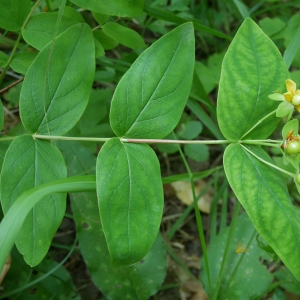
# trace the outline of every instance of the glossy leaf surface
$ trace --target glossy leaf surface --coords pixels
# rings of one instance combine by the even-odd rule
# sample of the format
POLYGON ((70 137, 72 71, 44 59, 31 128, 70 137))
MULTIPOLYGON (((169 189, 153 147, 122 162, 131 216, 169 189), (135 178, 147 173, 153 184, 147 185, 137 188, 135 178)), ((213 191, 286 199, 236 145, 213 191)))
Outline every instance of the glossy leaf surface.
MULTIPOLYGON (((91 192, 89 193, 78 193, 70 194, 71 204, 77 229, 77 234, 82 254, 92 279, 99 289, 110 299, 122 299, 125 294, 127 299, 146 299, 157 292, 165 277, 167 264, 165 246, 160 234, 155 241, 153 246, 148 254, 140 261, 133 265, 113 269, 110 263, 110 257, 107 245, 101 224, 96 193, 91 192)), ((59 146, 65 157, 70 176, 87 173, 93 174, 96 161, 96 159, 86 148, 75 142, 60 142, 59 146)))
POLYGON ((122 143, 118 138, 114 138, 105 143, 100 152, 97 159, 96 171, 97 183, 97 191, 101 220, 109 251, 113 267, 128 265, 135 263, 143 258, 149 251, 158 233, 159 228, 162 216, 163 204, 163 194, 159 163, 154 151, 147 144, 140 144, 122 143))
MULTIPOLYGON (((31 188, 47 182, 66 177, 66 169, 62 155, 56 147, 47 141, 35 140, 30 135, 24 135, 15 139, 10 145, 6 153, 1 174, 1 203, 5 215, 15 200, 24 192, 31 188), (12 169, 14 173, 12 177, 12 169)), ((46 197, 34 206, 31 213, 27 217, 24 223, 18 239, 16 243, 18 249, 24 256, 25 261, 32 266, 37 265, 45 256, 50 246, 53 237, 65 213, 65 194, 54 194, 46 197)))
POLYGON ((88 0, 90 1, 82 0, 70 0, 75 4, 80 7, 82 7, 92 11, 107 15, 115 15, 121 17, 132 17, 137 16, 142 14, 144 5, 144 0, 113 0, 115 1, 107 0, 88 0))
POLYGON ((162 37, 140 55, 120 81, 115 92, 112 102, 110 114, 110 119, 112 128, 117 136, 122 136, 134 138, 163 138, 174 129, 180 118, 190 91, 192 82, 194 65, 194 33, 192 23, 185 23, 162 37))
MULTIPOLYGON (((285 182, 280 172, 267 166, 237 144, 231 144, 226 149, 224 157, 224 164, 226 175, 233 190, 241 203, 245 209, 258 232, 273 249, 298 280, 300 279, 300 259, 299 255, 300 249, 300 220, 291 201, 285 182)), ((246 146, 258 156, 268 162, 274 164, 268 155, 258 146, 252 147, 246 146)))
MULTIPOLYGON (((285 80, 289 77, 286 66, 279 51, 275 45, 251 19, 246 19, 239 29, 226 54, 223 61, 219 90, 217 111, 219 126, 225 138, 231 141, 237 141, 245 134, 262 118, 277 108, 278 103, 269 99, 268 96, 276 91, 285 91, 285 80)), ((274 114, 259 125, 249 134, 245 138, 255 137, 255 139, 263 139, 268 137, 274 130, 279 120, 274 114)))
POLYGON ((0 27, 6 30, 11 31, 16 31, 20 30, 26 18, 30 11, 31 4, 31 0, 0 0, 0 27))
POLYGON ((22 121, 25 128, 31 133, 35 133, 53 135, 61 135, 69 131, 79 119, 83 113, 88 102, 90 90, 93 81, 95 69, 95 49, 93 37, 90 27, 85 24, 79 24, 73 26, 56 38, 53 50, 51 42, 40 52, 28 70, 22 88, 20 98, 20 112, 22 121))

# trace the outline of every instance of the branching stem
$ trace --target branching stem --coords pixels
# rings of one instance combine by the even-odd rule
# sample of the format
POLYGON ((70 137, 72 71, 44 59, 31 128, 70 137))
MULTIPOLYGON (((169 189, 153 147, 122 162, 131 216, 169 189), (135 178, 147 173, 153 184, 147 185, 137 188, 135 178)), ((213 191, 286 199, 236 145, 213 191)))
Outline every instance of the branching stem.
POLYGON ((279 167, 273 164, 268 162, 257 155, 249 149, 241 144, 239 145, 242 147, 248 152, 260 161, 269 166, 275 169, 276 169, 281 172, 284 173, 293 178, 295 178, 296 174, 294 174, 283 169, 282 169, 279 167))
POLYGON ((266 119, 272 115, 275 114, 277 109, 273 111, 268 114, 261 119, 251 128, 241 137, 241 139, 247 135, 252 131, 260 124, 266 119))

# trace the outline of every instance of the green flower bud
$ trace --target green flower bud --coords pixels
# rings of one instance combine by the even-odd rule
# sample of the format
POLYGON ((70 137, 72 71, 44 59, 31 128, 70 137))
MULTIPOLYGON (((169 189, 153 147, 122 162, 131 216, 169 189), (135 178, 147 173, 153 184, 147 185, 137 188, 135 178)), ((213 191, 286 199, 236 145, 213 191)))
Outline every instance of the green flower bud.
POLYGON ((293 155, 291 154, 296 154, 300 153, 300 142, 298 141, 292 141, 288 143, 285 149, 285 152, 288 154, 293 155))
POLYGON ((300 184, 300 174, 298 174, 295 179, 296 183, 299 184, 300 184))

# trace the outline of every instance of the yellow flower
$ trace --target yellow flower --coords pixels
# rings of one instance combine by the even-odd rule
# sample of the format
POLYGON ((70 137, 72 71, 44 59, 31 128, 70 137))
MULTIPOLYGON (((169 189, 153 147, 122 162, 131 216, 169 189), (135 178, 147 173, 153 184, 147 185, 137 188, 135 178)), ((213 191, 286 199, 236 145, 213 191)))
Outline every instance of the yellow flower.
MULTIPOLYGON (((277 93, 269 95, 269 98, 273 100, 282 101, 286 101, 293 105, 297 110, 300 114, 300 90, 297 90, 296 87, 296 83, 290 79, 287 79, 286 82, 286 86, 287 92, 283 94, 277 93)), ((287 109, 287 105, 285 105, 286 107, 287 109)))

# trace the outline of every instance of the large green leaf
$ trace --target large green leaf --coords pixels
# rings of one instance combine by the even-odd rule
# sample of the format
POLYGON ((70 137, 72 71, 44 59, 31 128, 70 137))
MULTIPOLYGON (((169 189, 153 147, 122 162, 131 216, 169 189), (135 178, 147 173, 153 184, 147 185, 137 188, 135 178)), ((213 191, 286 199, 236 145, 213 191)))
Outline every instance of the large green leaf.
MULTIPOLYGON (((231 141, 237 141, 255 125, 258 121, 269 113, 276 109, 278 102, 270 100, 267 96, 277 91, 285 91, 285 80, 289 77, 286 66, 277 48, 274 44, 260 28, 250 19, 246 19, 238 31, 227 52, 223 61, 219 90, 217 112, 219 125, 224 137, 231 141)), ((247 137, 255 137, 255 139, 262 139, 266 138, 274 131, 279 119, 272 115, 253 130, 247 137)))
POLYGON ((96 168, 97 186, 97 191, 101 220, 113 267, 128 265, 135 263, 143 258, 147 254, 151 247, 157 236, 162 216, 163 206, 163 193, 159 162, 153 150, 147 144, 139 144, 123 143, 117 138, 113 138, 104 144, 98 156, 96 168))
POLYGON ((31 0, 0 0, 0 27, 6 30, 12 31, 16 31, 20 30, 26 18, 30 11, 31 4, 31 0))
POLYGON ((88 102, 90 90, 94 78, 95 66, 95 49, 93 36, 90 27, 85 24, 78 24, 71 27, 56 38, 54 45, 50 43, 40 52, 28 70, 22 88, 20 98, 20 112, 22 121, 25 128, 31 133, 35 133, 53 135, 60 135, 64 134, 72 128, 82 115, 88 102))
MULTIPOLYGON (((296 213, 288 193, 286 185, 280 172, 268 166, 256 158, 238 144, 231 144, 226 148, 224 156, 224 163, 225 171, 231 186, 237 197, 247 212, 256 229, 282 260, 298 280, 300 280, 300 220, 296 213)), ((247 148, 261 158, 270 163, 274 164, 268 155, 258 146, 247 146, 247 148)))
MULTIPOLYGON (((15 139, 10 145, 6 153, 1 174, 1 203, 5 215, 13 203, 21 194, 31 188, 47 182, 66 177, 67 173, 63 158, 58 149, 48 141, 39 140, 35 140, 29 135, 23 135, 15 139)), ((53 237, 60 224, 65 212, 65 194, 54 194, 46 197, 33 207, 31 214, 27 216, 21 231, 16 243, 18 249, 24 256, 25 261, 32 266, 37 265, 45 256, 50 246, 53 237)))
POLYGON ((179 120, 186 103, 191 88, 194 66, 194 33, 192 23, 185 23, 172 31, 161 38, 140 55, 120 81, 116 89, 112 102, 110 114, 110 119, 112 128, 118 137, 124 136, 134 138, 163 138, 174 129, 179 120))
MULTIPOLYGON (((127 299, 146 299, 151 295, 156 293, 163 281, 166 273, 167 262, 166 259, 166 249, 160 234, 159 234, 150 251, 142 260, 133 265, 122 267, 115 269, 111 267, 109 252, 101 224, 96 193, 92 192, 90 193, 78 193, 70 194, 72 209, 74 215, 81 252, 94 282, 105 295, 110 299, 123 299, 125 294, 127 299)), ((96 158, 86 149, 76 142, 60 142, 59 146, 65 157, 70 176, 85 173, 93 174, 96 162, 96 158)))
MULTIPOLYGON (((238 217, 233 233, 232 241, 229 247, 227 259, 225 263, 224 275, 221 282, 217 299, 232 299, 236 300, 253 299, 264 294, 271 283, 274 276, 268 272, 267 268, 260 263, 260 258, 266 256, 266 253, 258 247, 255 237, 256 231, 246 213, 244 213, 238 217)), ((210 272, 210 278, 212 285, 212 291, 216 290, 217 284, 220 279, 220 272, 224 257, 224 249, 228 239, 230 228, 228 227, 219 234, 212 242, 209 246, 208 257, 210 272)), ((202 258, 202 264, 200 277, 205 287, 205 291, 209 291, 208 279, 204 261, 202 258)))
MULTIPOLYGON (((58 18, 58 13, 43 13, 33 16, 28 23, 22 33, 22 35, 25 41, 37 49, 40 50, 48 43, 52 40, 55 30, 56 23, 58 18)), ((60 24, 58 30, 58 34, 60 34, 72 26, 78 23, 78 21, 69 17, 63 15, 61 19, 60 24)))
POLYGON ((82 7, 90 10, 96 12, 107 15, 115 15, 121 17, 132 17, 137 16, 142 14, 144 5, 144 0, 113 0, 115 1, 107 0, 88 0, 90 1, 82 0, 70 0, 75 4, 80 7, 82 7))

